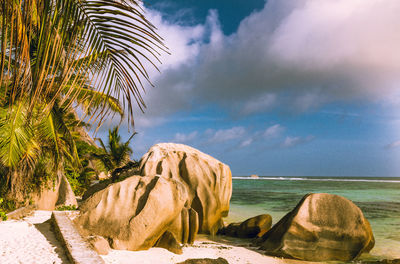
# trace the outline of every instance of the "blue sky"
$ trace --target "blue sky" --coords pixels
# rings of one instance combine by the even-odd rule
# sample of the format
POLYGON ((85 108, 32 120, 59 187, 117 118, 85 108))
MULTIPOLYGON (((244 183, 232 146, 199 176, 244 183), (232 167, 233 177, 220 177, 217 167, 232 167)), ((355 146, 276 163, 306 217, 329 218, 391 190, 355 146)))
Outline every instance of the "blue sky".
POLYGON ((136 113, 136 130, 139 134, 133 139, 134 158, 138 159, 154 144, 160 142, 174 142, 187 144, 215 157, 231 167, 233 175, 248 175, 253 174, 277 176, 400 176, 400 126, 398 85, 400 80, 400 33, 399 2, 395 0, 319 0, 279 0, 266 2, 261 0, 249 0, 245 2, 237 0, 202 1, 188 0, 148 0, 145 5, 147 17, 156 25, 170 50, 171 55, 162 55, 161 73, 150 72, 155 88, 148 87, 145 97, 148 107, 145 114, 136 113))

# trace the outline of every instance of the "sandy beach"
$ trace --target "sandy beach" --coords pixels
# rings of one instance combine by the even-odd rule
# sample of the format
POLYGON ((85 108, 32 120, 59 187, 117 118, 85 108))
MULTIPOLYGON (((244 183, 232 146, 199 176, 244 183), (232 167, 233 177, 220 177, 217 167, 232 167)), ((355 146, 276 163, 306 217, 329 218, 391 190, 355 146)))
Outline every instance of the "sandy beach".
POLYGON ((131 264, 134 259, 135 263, 146 264, 175 264, 193 258, 208 258, 215 259, 220 257, 226 259, 231 264, 280 264, 284 263, 299 264, 305 262, 299 261, 276 258, 264 255, 255 248, 250 248, 247 243, 244 247, 239 246, 240 242, 239 240, 231 240, 221 241, 225 239, 221 237, 216 240, 212 240, 205 236, 199 236, 192 246, 184 246, 182 255, 178 255, 162 248, 153 248, 143 251, 112 250, 108 255, 101 255, 107 264, 131 264))
POLYGON ((227 244, 216 243, 211 241, 196 241, 193 246, 183 247, 183 255, 178 255, 161 248, 152 248, 146 251, 135 251, 113 250, 107 255, 100 256, 105 260, 106 263, 113 264, 130 264, 135 259, 135 263, 148 264, 152 264, 156 263, 161 264, 173 264, 185 261, 186 259, 197 258, 210 258, 215 259, 221 257, 227 260, 231 264, 252 264, 256 263, 260 264, 275 263, 273 264, 288 263, 279 259, 266 256, 254 251, 245 248, 227 245, 227 244))
MULTIPOLYGON (((295 264, 314 263, 309 262, 278 258, 265 255, 255 247, 250 246, 251 240, 232 238, 224 236, 213 236, 199 235, 193 245, 183 247, 183 254, 179 255, 162 248, 152 248, 148 250, 137 251, 115 250, 111 250, 108 255, 100 255, 107 264, 130 264, 134 263, 143 264, 174 264, 182 262, 188 259, 205 258, 216 259, 220 257, 225 259, 231 264, 295 264)), ((62 245, 56 238, 51 228, 49 221, 51 215, 51 211, 35 211, 32 216, 27 217, 21 220, 12 220, 0 222, 0 263, 9 264, 21 263, 24 264, 49 263, 53 264, 66 263, 70 263, 66 256, 62 245)), ((76 217, 76 212, 70 212, 70 218, 76 217)))
POLYGON ((35 211, 33 215, 17 221, 15 220, 0 222, 0 263, 5 264, 15 264, 19 263, 24 264, 50 264, 69 263, 62 246, 53 233, 49 221, 51 215, 51 211, 35 211))
MULTIPOLYGON (((49 221, 51 215, 51 211, 35 211, 33 215, 17 221, 13 220, 5 221, 0 223, 0 263, 5 264, 14 264, 18 263, 25 264, 49 263, 62 264, 69 263, 61 244, 56 238, 51 228, 49 221)), ((167 264, 178 263, 191 258, 225 258, 230 264, 277 263, 289 263, 278 258, 270 257, 257 252, 256 248, 243 247, 239 247, 240 241, 228 240, 225 242, 211 240, 206 236, 199 236, 197 241, 191 246, 183 247, 183 255, 178 255, 162 248, 151 248, 150 250, 138 251, 113 250, 107 255, 101 255, 106 263, 121 264, 135 263, 146 264, 167 264)), ((296 260, 292 263, 299 263, 296 260)))

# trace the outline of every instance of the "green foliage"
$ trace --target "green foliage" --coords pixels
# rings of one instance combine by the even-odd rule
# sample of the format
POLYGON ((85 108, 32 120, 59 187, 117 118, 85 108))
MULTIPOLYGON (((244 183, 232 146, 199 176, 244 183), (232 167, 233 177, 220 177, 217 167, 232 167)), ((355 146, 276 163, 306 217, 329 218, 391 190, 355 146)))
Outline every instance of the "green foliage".
POLYGON ((60 206, 55 209, 58 211, 70 211, 77 210, 77 207, 74 205, 62 205, 64 206, 60 206))
MULTIPOLYGON (((25 1, 3 0, 0 5, 0 174, 0 181, 10 196, 21 202, 28 199, 32 190, 38 191, 38 187, 54 182, 55 176, 65 172, 77 193, 81 193, 93 173, 93 166, 87 165, 91 153, 103 154, 83 143, 79 152, 79 127, 83 124, 74 111, 78 108, 90 120, 100 126, 108 115, 116 112, 122 117, 128 110, 128 121, 132 121, 133 105, 135 101, 141 109, 145 107, 141 94, 143 86, 142 80, 150 80, 142 61, 144 60, 155 66, 152 61, 158 57, 165 48, 154 27, 145 17, 138 1, 134 0, 50 0, 46 1, 36 0, 25 1), (124 105, 119 104, 124 99, 124 105)), ((126 155, 120 154, 121 159, 125 159, 126 155)))
POLYGON ((0 218, 4 221, 8 220, 7 219, 7 217, 6 213, 1 207, 4 201, 4 199, 2 198, 0 198, 0 218))
POLYGON ((131 146, 130 148, 130 143, 133 137, 133 136, 137 134, 135 131, 126 142, 121 142, 121 137, 119 133, 119 128, 118 126, 108 130, 108 141, 106 146, 101 139, 97 138, 101 146, 101 153, 93 153, 92 156, 97 159, 101 161, 106 169, 110 172, 119 167, 126 165, 130 160, 130 156, 133 152, 131 146))
POLYGON ((82 157, 91 157, 89 156, 93 153, 101 153, 101 149, 94 145, 90 144, 85 141, 81 140, 77 139, 79 140, 76 140, 76 144, 77 150, 81 158, 82 157))
POLYGON ((153 60, 159 61, 160 52, 167 52, 161 38, 155 31, 155 27, 145 18, 139 0, 50 0, 46 1, 38 0, 23 1, 3 0, 0 6, 0 81, 0 86, 11 92, 10 104, 28 98, 30 107, 45 103, 47 110, 51 109, 57 99, 62 96, 61 106, 69 106, 75 102, 81 105, 83 111, 92 117, 97 124, 101 124, 105 117, 112 112, 123 114, 128 109, 128 120, 132 119, 134 102, 142 109, 146 106, 141 96, 144 81, 150 82, 145 65, 152 65, 157 68, 153 60), (124 98, 127 109, 119 104, 124 98), (43 100, 46 96, 50 100, 43 100))
POLYGON ((90 184, 90 180, 96 175, 95 171, 91 168, 90 168, 86 166, 79 169, 76 169, 71 167, 67 167, 65 170, 65 174, 68 180, 75 195, 79 196, 83 195, 83 194, 89 186, 90 184))
POLYGON ((66 109, 59 108, 56 103, 48 116, 43 111, 44 104, 41 108, 38 104, 30 112, 28 101, 22 101, 10 107, 6 102, 0 102, 0 165, 3 169, 3 173, 2 177, 8 179, 2 183, 10 183, 12 196, 21 201, 28 199, 31 191, 35 190, 39 191, 44 182, 47 185, 55 181, 57 175, 62 169, 61 163, 69 163, 79 167, 79 160, 76 149, 75 142, 72 136, 73 127, 68 127, 66 109))
POLYGON ((78 172, 74 171, 67 170, 66 169, 65 174, 68 180, 75 195, 79 195, 83 194, 85 190, 84 185, 85 184, 80 181, 79 180, 80 176, 78 172))
POLYGON ((81 196, 87 189, 90 186, 91 180, 95 179, 95 176, 106 170, 101 162, 92 159, 92 155, 101 153, 103 151, 101 149, 94 145, 82 140, 78 137, 79 138, 75 141, 80 162, 80 167, 73 166, 73 164, 65 164, 65 169, 64 167, 65 174, 70 184, 72 189, 76 195, 81 196))
POLYGON ((6 221, 7 220, 7 216, 5 212, 1 210, 0 211, 0 218, 2 221, 6 221))

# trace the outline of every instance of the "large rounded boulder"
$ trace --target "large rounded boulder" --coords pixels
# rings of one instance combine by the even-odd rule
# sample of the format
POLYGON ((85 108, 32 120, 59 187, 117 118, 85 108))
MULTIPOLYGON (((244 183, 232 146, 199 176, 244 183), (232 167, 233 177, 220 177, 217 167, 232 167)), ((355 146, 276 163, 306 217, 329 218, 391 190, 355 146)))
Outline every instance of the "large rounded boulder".
POLYGON ((161 143, 153 146, 142 158, 140 162, 140 175, 159 175, 164 178, 168 178, 174 179, 184 184, 187 190, 189 196, 188 203, 188 207, 192 208, 198 213, 199 221, 199 232, 215 234, 223 225, 222 217, 228 216, 229 208, 229 203, 232 192, 232 178, 230 168, 225 164, 212 157, 193 148, 182 144, 165 143, 161 143))
POLYGON ((343 197, 336 195, 321 193, 316 194, 307 194, 292 211, 285 216, 275 225, 257 242, 268 255, 311 261, 329 261, 333 260, 346 261, 352 260, 356 258, 364 252, 369 252, 374 246, 374 237, 369 222, 364 216, 361 210, 351 201, 343 197))
POLYGON ((111 247, 115 249, 132 250, 142 250, 147 249, 157 244, 164 234, 169 234, 169 240, 174 238, 177 243, 187 243, 182 238, 192 237, 196 234, 190 233, 186 233, 193 229, 197 232, 196 227, 190 227, 190 217, 183 218, 182 215, 186 216, 188 213, 188 209, 184 207, 188 200, 188 195, 185 186, 178 181, 171 179, 166 179, 156 176, 132 176, 120 182, 109 185, 106 188, 95 193, 84 201, 80 206, 81 215, 75 221, 80 228, 84 235, 96 235, 104 237, 111 243, 111 247), (181 229, 177 230, 176 219, 181 219, 181 229))

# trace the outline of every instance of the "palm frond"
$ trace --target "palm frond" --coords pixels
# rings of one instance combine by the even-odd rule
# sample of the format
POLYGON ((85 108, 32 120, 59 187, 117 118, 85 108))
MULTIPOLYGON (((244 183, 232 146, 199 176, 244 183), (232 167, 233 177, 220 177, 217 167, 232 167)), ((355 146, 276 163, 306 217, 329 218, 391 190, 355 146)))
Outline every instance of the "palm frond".
MULTIPOLYGON (((139 1, 99 0, 54 0, 42 1, 36 0, 24 1, 2 0, 0 19, 2 26, 0 38, 1 45, 0 62, 0 85, 11 91, 11 103, 24 97, 29 101, 31 110, 36 103, 45 103, 49 111, 60 96, 67 89, 61 105, 66 101, 71 102, 81 94, 75 91, 76 87, 96 87, 96 91, 100 92, 108 97, 115 97, 119 102, 124 101, 124 107, 128 114, 128 120, 133 121, 133 104, 137 104, 142 111, 146 107, 141 94, 144 87, 143 79, 151 84, 146 65, 157 67, 154 61, 158 61, 161 52, 168 52, 162 41, 161 37, 155 32, 155 28, 145 17, 139 1)), ((109 109, 94 100, 89 102, 96 111, 90 111, 93 116, 97 115, 102 119, 110 113, 109 109)), ((114 100, 107 100, 115 104, 114 100)))
POLYGON ((27 124, 27 109, 24 102, 19 102, 15 107, 8 109, 0 109, 0 131, 2 132, 0 135, 0 160, 3 165, 8 167, 15 168, 21 160, 26 159, 30 165, 38 153, 40 143, 36 141, 34 135, 32 127, 27 124))

